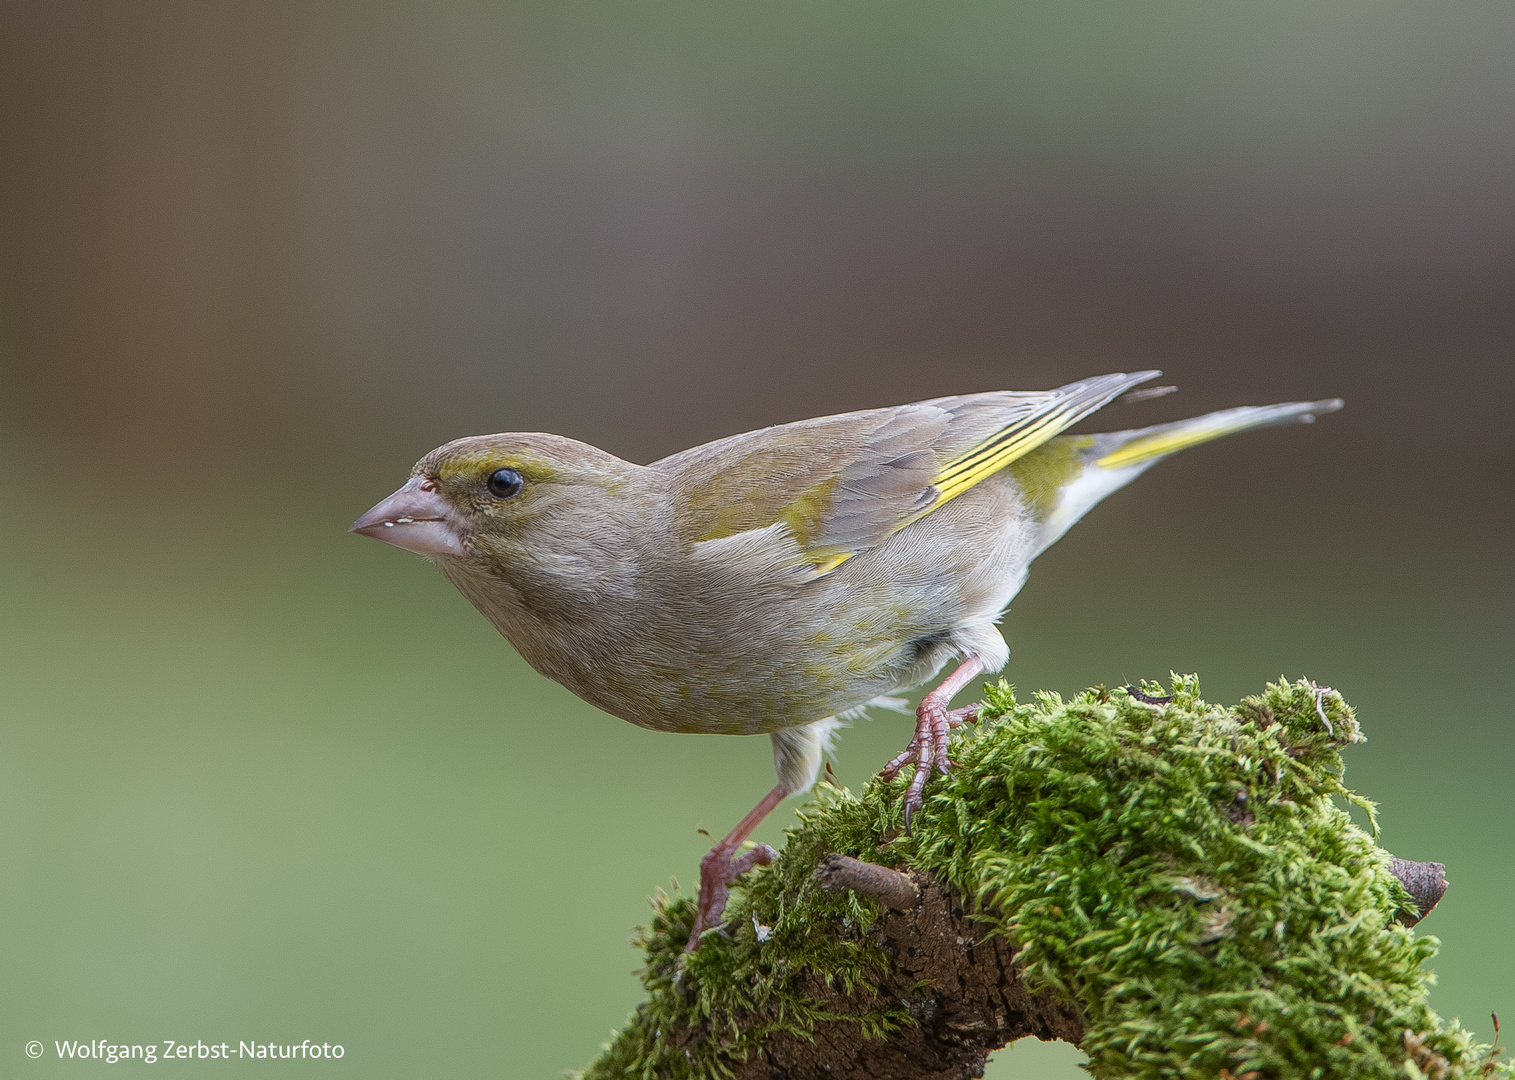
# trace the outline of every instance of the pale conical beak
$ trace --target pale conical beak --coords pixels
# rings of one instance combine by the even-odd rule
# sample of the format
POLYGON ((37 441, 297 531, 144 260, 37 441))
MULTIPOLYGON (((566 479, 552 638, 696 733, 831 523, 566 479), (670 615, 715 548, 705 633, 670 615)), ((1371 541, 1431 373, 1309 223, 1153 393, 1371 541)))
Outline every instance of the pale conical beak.
POLYGON ((451 523, 452 513, 449 505, 425 477, 414 477, 396 492, 374 506, 351 526, 350 530, 426 556, 463 554, 463 548, 457 532, 451 523))

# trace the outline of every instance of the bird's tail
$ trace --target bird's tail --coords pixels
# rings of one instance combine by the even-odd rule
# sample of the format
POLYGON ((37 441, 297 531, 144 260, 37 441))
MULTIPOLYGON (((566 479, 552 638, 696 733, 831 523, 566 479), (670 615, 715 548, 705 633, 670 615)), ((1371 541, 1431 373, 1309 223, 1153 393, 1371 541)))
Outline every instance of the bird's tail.
POLYGON ((1074 455, 1079 463, 1057 489, 1055 505, 1046 508, 1041 548, 1050 545, 1100 500, 1124 486, 1161 459, 1176 452, 1221 437, 1264 426, 1314 422, 1315 417, 1339 410, 1344 404, 1340 398, 1311 402, 1296 402, 1234 408, 1176 422, 1141 429, 1081 436, 1062 436, 1051 441, 1032 453, 1067 458, 1074 455))
POLYGON ((1107 470, 1117 470, 1135 465, 1150 464, 1174 452, 1218 438, 1259 427, 1291 423, 1312 423, 1317 416, 1336 411, 1345 404, 1340 398, 1313 402, 1299 402, 1232 408, 1177 422, 1141 429, 1095 436, 1095 450, 1100 454, 1092 464, 1107 470))

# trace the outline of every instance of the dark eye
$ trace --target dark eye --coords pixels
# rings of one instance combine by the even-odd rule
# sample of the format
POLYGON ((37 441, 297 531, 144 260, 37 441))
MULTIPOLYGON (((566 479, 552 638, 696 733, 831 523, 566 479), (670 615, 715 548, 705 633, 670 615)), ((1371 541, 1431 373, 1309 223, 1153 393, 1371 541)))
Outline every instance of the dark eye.
POLYGON ((501 499, 508 499, 520 493, 523 486, 523 480, 519 472, 510 468, 501 468, 492 473, 488 478, 487 485, 491 494, 501 499))

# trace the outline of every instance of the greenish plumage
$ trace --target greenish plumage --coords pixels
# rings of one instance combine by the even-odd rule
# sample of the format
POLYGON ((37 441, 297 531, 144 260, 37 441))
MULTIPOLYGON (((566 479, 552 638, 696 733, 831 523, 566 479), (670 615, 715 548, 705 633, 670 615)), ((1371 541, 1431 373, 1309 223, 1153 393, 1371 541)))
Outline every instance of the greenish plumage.
MULTIPOLYGON (((1238 409, 1158 427, 1098 435, 1062 436, 1063 430, 1156 373, 1099 376, 1047 392, 988 392, 802 421, 720 439, 642 467, 558 435, 504 434, 461 439, 432 451, 415 466, 410 482, 359 520, 354 529, 427 555, 538 671, 611 714, 658 731, 772 735, 782 795, 812 784, 837 717, 928 679, 953 657, 969 658, 979 670, 998 671, 1009 656, 995 623, 1024 580, 1031 561, 1097 502, 1176 449, 1251 427, 1310 419, 1341 406, 1335 400, 1238 409), (491 488, 491 476, 510 480, 506 496, 491 488)), ((945 701, 927 701, 912 754, 935 717, 938 749, 945 746, 945 701)))

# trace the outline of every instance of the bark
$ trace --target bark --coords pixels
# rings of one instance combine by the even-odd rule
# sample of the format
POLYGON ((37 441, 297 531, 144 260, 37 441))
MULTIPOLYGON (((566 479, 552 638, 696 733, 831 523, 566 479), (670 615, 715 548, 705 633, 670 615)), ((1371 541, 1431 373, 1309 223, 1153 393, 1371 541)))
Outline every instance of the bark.
MULTIPOLYGON (((859 1039, 857 1023, 843 1019, 819 1026, 810 1041, 784 1031, 772 1037, 747 1061, 729 1063, 737 1080, 810 1080, 889 1080, 893 1078, 948 1080, 982 1075, 988 1052, 1027 1035, 1078 1043, 1084 1028, 1076 1012, 1048 992, 1028 994, 1015 968, 1013 944, 1002 936, 989 936, 983 923, 965 916, 962 901, 935 879, 919 873, 908 875, 848 858, 865 894, 888 875, 903 879, 918 895, 907 911, 886 907, 879 921, 865 931, 876 938, 892 961, 889 973, 878 986, 862 987, 850 995, 817 979, 807 992, 831 1011, 843 1015, 860 1013, 880 998, 908 1001, 917 1024, 903 1027, 884 1039, 859 1039)), ((888 894, 900 898, 898 882, 888 894)), ((832 855, 827 863, 847 858, 832 855)), ((771 1018, 752 1017, 755 1024, 771 1018)))
POLYGON ((1392 857, 1390 871, 1405 887, 1417 904, 1418 913, 1413 917, 1402 912, 1398 919, 1406 926, 1414 926, 1431 912, 1446 892, 1445 868, 1443 864, 1434 862, 1414 862, 1392 857))

